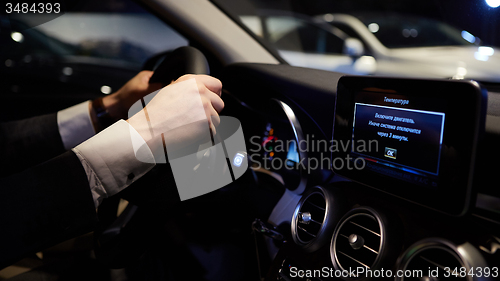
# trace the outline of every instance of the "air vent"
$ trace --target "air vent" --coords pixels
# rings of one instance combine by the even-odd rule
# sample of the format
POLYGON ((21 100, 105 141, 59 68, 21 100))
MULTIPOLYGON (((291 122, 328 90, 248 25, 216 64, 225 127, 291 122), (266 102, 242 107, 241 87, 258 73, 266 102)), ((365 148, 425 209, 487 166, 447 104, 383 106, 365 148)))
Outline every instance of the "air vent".
POLYGON ((296 214, 293 219, 295 223, 294 232, 295 242, 300 245, 306 245, 315 239, 318 235, 325 219, 326 209, 326 201, 324 195, 319 190, 303 197, 303 201, 299 203, 296 214))
MULTIPOLYGON (((408 248, 398 262, 398 268, 408 273, 408 276, 398 276, 395 280, 439 280, 443 279, 471 281, 476 280, 472 274, 465 274, 465 272, 469 273, 471 268, 486 268, 487 264, 481 254, 475 247, 468 243, 457 246, 451 242, 443 239, 435 238, 430 238, 418 242, 408 248), (467 270, 460 275, 460 271, 463 267, 467 270), (449 273, 445 270, 449 267, 449 273)), ((483 277, 481 280, 494 280, 483 277)))
POLYGON ((309 251, 314 251, 326 243, 333 231, 336 221, 338 221, 341 205, 333 203, 340 201, 339 196, 334 196, 332 191, 320 186, 316 186, 306 191, 296 207, 294 214, 292 218, 291 226, 292 235, 294 242, 309 251))
MULTIPOLYGON (((357 268, 362 267, 372 270, 378 268, 384 249, 384 243, 386 239, 386 235, 383 222, 379 214, 370 208, 356 208, 347 213, 335 230, 331 243, 330 250, 332 262, 334 266, 337 270, 344 270, 348 271, 352 268, 355 272, 357 268)), ((350 276, 351 279, 360 278, 364 276, 350 276)))

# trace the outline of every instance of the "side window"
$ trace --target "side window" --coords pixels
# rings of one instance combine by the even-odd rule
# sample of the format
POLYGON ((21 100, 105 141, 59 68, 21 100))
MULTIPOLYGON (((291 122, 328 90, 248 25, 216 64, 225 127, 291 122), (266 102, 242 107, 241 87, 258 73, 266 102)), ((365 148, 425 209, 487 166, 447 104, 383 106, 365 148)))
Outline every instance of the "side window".
MULTIPOLYGON (((140 70, 147 59, 157 54, 187 45, 189 41, 166 24, 131 0, 89 0, 81 2, 74 11, 66 13, 50 21, 36 25, 40 15, 27 14, 14 18, 0 17, 0 94, 4 100, 15 102, 22 100, 29 113, 21 116, 7 116, 11 119, 45 113, 40 110, 39 102, 43 101, 48 104, 47 99, 54 99, 45 107, 49 113, 87 99, 92 99, 100 95, 109 94, 117 90, 140 70)), ((5 119, 2 112, 0 118, 5 119)))
MULTIPOLYGON (((107 0, 101 1, 91 0, 85 2, 84 6, 76 11, 67 13, 51 21, 38 25, 31 29, 25 29, 36 21, 37 15, 26 15, 10 20, 10 32, 15 35, 9 43, 16 47, 17 51, 27 54, 47 53, 57 56, 77 56, 117 60, 141 65, 149 57, 160 52, 189 44, 187 40, 167 25, 145 10, 130 0, 107 0)), ((8 32, 8 28, 1 28, 0 33, 8 32)))

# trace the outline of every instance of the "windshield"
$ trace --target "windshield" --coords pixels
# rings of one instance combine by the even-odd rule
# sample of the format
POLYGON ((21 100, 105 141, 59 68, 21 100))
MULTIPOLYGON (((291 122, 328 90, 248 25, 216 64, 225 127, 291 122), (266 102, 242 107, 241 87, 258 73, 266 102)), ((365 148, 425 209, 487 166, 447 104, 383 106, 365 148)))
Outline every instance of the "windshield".
POLYGON ((399 14, 371 14, 369 15, 356 15, 356 18, 362 21, 366 27, 382 44, 388 48, 403 48, 420 47, 443 46, 469 46, 480 41, 467 31, 462 31, 443 22, 423 17, 418 17, 399 14))
POLYGON ((262 0, 212 0, 221 8, 268 47, 274 49, 279 56, 291 65, 328 70, 350 74, 434 78, 472 79, 484 82, 500 83, 500 37, 497 32, 500 22, 500 9, 489 0, 442 0, 402 1, 382 0, 377 1, 359 0, 321 0, 309 1, 287 0, 266 1, 262 0))

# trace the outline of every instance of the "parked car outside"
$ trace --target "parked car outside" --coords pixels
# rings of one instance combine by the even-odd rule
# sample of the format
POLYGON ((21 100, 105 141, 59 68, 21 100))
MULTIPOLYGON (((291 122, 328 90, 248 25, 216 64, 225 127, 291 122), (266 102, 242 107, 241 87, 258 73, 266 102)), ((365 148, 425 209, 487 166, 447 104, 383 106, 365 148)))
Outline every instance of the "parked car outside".
POLYGON ((266 10, 260 11, 259 16, 240 15, 241 21, 258 36, 262 37, 275 47, 284 60, 292 65, 360 75, 371 75, 436 78, 472 79, 480 81, 495 82, 500 81, 500 70, 497 66, 500 61, 500 49, 481 45, 481 39, 464 30, 460 30, 440 21, 426 18, 399 14, 360 14, 355 16, 347 14, 323 14, 312 18, 301 14, 266 10))

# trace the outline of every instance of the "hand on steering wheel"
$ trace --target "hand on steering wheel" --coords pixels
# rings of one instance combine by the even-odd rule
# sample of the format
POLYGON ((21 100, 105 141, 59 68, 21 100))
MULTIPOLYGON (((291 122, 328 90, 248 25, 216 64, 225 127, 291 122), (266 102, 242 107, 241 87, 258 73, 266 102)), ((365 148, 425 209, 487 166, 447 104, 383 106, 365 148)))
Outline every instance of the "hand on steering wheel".
MULTIPOLYGON (((138 259, 143 252, 146 244, 151 239, 150 232, 154 232, 156 226, 152 212, 147 208, 150 203, 140 207, 130 203, 118 218, 116 214, 120 194, 104 201, 99 208, 98 214, 101 222, 100 229, 94 232, 96 258, 102 263, 111 268, 121 268, 138 259)), ((213 100, 215 105, 207 106, 208 110, 203 110, 205 118, 213 115, 224 106, 222 101, 218 102, 220 91, 220 81, 209 79, 204 76, 181 76, 185 74, 210 74, 207 60, 201 52, 191 47, 182 47, 165 56, 161 55, 153 58, 145 64, 145 69, 154 70, 154 74, 150 76, 150 72, 142 72, 128 83, 141 84, 140 88, 157 87, 162 84, 167 85, 176 80, 180 83, 194 78, 197 90, 205 93, 203 99, 206 105, 213 100), (144 83, 147 77, 149 84, 144 83), (203 80, 198 84, 199 79, 203 80)), ((167 165, 159 165, 147 175, 136 182, 135 186, 131 186, 124 190, 121 195, 128 198, 146 202, 152 198, 165 198, 172 203, 179 201, 176 189, 163 187, 174 184, 170 170, 167 165), (142 189, 146 189, 148 193, 145 200, 141 200, 142 189), (155 189, 155 185, 162 187, 155 189)), ((145 108, 160 116, 160 121, 164 114, 171 114, 166 118, 175 124, 182 122, 182 116, 177 113, 167 113, 161 107, 166 103, 170 105, 187 106, 181 102, 186 98, 173 90, 177 87, 165 87, 164 92, 152 103, 145 108), (171 98, 176 99, 178 102, 166 101, 171 98)), ((145 139, 149 139, 151 145, 162 148, 157 142, 155 145, 148 123, 134 115, 129 122, 145 139)), ((170 127, 171 136, 175 136, 169 122, 159 123, 158 132, 166 132, 170 127)), ((147 103, 141 97, 140 106, 138 112, 142 110, 142 105, 147 103)), ((177 106, 171 106, 171 110, 178 111, 177 106)), ((218 119, 211 122, 214 126, 218 124, 218 119)), ((205 128, 209 128, 207 123, 204 123, 205 128)), ((165 205, 164 201, 159 205, 165 205)), ((123 88, 128 89, 126 84, 123 88)))
MULTIPOLYGON (((134 114, 128 121, 147 143, 151 150, 162 152, 163 146, 171 153, 175 153, 194 143, 203 143, 210 139, 210 134, 215 135, 216 129, 220 122, 218 113, 224 108, 224 103, 220 97, 222 85, 218 79, 205 75, 184 75, 168 86, 159 91, 144 97, 145 107, 136 113, 137 109, 142 107, 142 102, 136 103, 130 110, 134 114)), ((160 157, 155 157, 158 163, 160 157)))

